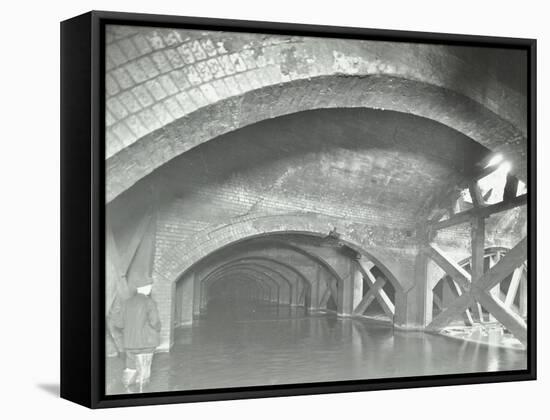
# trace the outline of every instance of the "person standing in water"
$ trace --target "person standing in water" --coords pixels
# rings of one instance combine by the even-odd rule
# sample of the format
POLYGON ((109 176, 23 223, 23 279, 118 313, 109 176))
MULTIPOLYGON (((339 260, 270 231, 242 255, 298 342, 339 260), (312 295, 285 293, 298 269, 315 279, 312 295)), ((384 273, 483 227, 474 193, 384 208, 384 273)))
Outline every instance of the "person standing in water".
POLYGON ((122 329, 122 341, 126 355, 126 361, 122 379, 123 384, 127 388, 136 383, 142 387, 148 383, 150 379, 151 366, 154 352, 160 341, 160 333, 161 325, 156 303, 150 296, 152 285, 148 284, 137 288, 137 293, 126 300, 114 320, 115 327, 122 329))

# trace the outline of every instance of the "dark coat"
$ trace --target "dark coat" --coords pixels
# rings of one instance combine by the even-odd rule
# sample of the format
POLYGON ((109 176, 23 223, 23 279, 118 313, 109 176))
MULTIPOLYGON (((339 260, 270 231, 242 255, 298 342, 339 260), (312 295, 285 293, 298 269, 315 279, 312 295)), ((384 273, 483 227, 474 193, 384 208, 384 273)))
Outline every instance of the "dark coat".
POLYGON ((160 342, 160 334, 161 324, 156 303, 149 297, 141 294, 136 294, 125 301, 119 313, 114 318, 114 322, 115 326, 123 330, 123 345, 126 350, 139 349, 154 348, 158 346, 160 342))

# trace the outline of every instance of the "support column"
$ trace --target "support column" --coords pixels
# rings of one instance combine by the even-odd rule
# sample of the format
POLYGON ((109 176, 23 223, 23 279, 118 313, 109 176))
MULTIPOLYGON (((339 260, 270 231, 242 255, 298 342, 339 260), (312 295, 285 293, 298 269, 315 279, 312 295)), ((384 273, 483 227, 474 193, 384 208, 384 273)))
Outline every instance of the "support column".
POLYGON ((298 296, 298 286, 299 280, 295 277, 291 279, 290 298, 290 306, 297 306, 298 296))
POLYGON ((424 251, 420 250, 417 256, 415 270, 416 307, 417 316, 415 322, 418 326, 423 327, 427 326, 431 321, 432 317, 433 299, 433 291, 430 286, 428 279, 429 267, 429 261, 424 251))
POLYGON ((193 303, 192 301, 193 309, 193 316, 196 317, 200 316, 200 297, 201 293, 200 282, 200 276, 197 274, 194 275, 193 284, 194 282, 193 291, 193 303))
POLYGON ((407 324, 407 294, 401 290, 395 290, 395 305, 394 324, 402 327, 407 324))
MULTIPOLYGON (((494 287, 490 290, 490 294, 492 295, 494 299, 499 300, 500 300, 501 296, 501 287, 500 283, 494 287)), ((500 259, 500 254, 498 251, 495 256, 490 256, 490 261, 489 268, 492 268, 500 259)), ((496 321, 496 319, 493 315, 489 314, 489 319, 492 323, 496 321)))
POLYGON ((173 343, 174 337, 173 330, 174 332, 175 293, 175 283, 164 279, 160 279, 153 284, 152 299, 156 302, 161 323, 160 340, 160 344, 157 348, 158 351, 169 351, 173 343))
POLYGON ((357 266, 357 262, 349 257, 348 260, 348 274, 342 277, 342 281, 338 285, 338 316, 351 316, 355 307, 358 305, 362 298, 362 288, 363 278, 357 266))
POLYGON ((179 319, 177 321, 177 326, 191 325, 193 321, 193 316, 194 306, 193 308, 194 295, 195 273, 193 272, 184 279, 180 280, 181 283, 177 287, 179 295, 178 304, 180 306, 178 311, 179 315, 179 319))
POLYGON ((352 295, 352 310, 358 306, 361 301, 363 297, 363 277, 361 272, 356 261, 350 260, 350 275, 352 279, 352 288, 353 286, 352 295))
POLYGON ((522 279, 520 282, 520 288, 519 293, 520 291, 519 300, 519 306, 520 316, 524 319, 528 318, 527 317, 528 305, 527 306, 528 298, 528 285, 527 283, 528 277, 526 272, 522 277, 522 279))
POLYGON ((322 272, 323 268, 319 265, 315 267, 315 273, 314 280, 311 285, 311 290, 309 306, 308 310, 314 311, 318 310, 321 297, 320 294, 320 284, 322 280, 322 272))
POLYGON ((426 250, 429 245, 429 235, 425 226, 418 228, 417 235, 419 240, 419 244, 415 264, 415 277, 414 286, 409 292, 414 298, 414 304, 409 306, 408 311, 413 311, 411 318, 414 326, 422 328, 426 327, 432 321, 433 297, 433 293, 429 276, 433 272, 433 267, 430 267, 429 261, 426 250))
MULTIPOLYGON (((471 279, 473 285, 483 276, 484 272, 485 241, 485 219, 482 217, 477 217, 472 221, 471 228, 471 245, 472 249, 471 270, 471 279)), ((478 301, 473 304, 474 308, 475 317, 479 319, 482 323, 484 321, 482 308, 478 301)))

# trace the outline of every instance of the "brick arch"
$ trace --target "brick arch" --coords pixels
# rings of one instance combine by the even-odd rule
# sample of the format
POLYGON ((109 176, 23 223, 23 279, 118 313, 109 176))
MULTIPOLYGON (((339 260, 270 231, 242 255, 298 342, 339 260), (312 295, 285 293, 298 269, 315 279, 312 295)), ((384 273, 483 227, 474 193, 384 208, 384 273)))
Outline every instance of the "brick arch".
POLYGON ((301 271, 289 264, 287 264, 276 259, 263 256, 244 256, 244 257, 229 261, 214 268, 200 280, 199 284, 201 288, 201 295, 209 280, 210 276, 219 274, 225 270, 234 268, 237 266, 243 269, 248 265, 253 264, 264 269, 267 269, 276 274, 284 281, 288 284, 290 296, 300 282, 306 291, 306 296, 310 295, 311 291, 311 285, 312 281, 305 276, 301 271), (287 270, 287 274, 292 273, 296 282, 293 282, 289 276, 282 273, 287 270))
POLYGON ((246 257, 233 259, 215 267, 206 274, 201 280, 201 282, 206 280, 209 276, 222 272, 226 269, 238 266, 245 267, 248 263, 274 272, 280 273, 283 278, 288 279, 280 271, 274 267, 281 267, 285 270, 293 272, 300 281, 305 285, 310 285, 311 281, 297 269, 291 265, 280 261, 274 258, 270 258, 262 256, 244 256, 246 257))
POLYGON ((391 110, 413 114, 440 122, 470 137, 492 150, 503 152, 516 163, 518 175, 525 170, 526 100, 517 87, 504 83, 474 57, 462 56, 459 49, 446 46, 286 36, 270 36, 146 28, 127 28, 124 34, 108 31, 106 89, 106 115, 107 201, 111 200, 159 166, 187 150, 220 135, 259 121, 305 110, 326 108, 359 107, 391 110))
MULTIPOLYGON (((337 284, 343 281, 339 273, 321 256, 305 249, 297 245, 275 238, 270 235, 266 243, 267 246, 271 246, 275 245, 276 247, 291 251, 303 256, 324 268, 335 280, 337 284)), ((248 251, 243 253, 242 252, 240 259, 255 258, 270 258, 262 255, 262 251, 248 251)), ((305 276, 303 276, 306 281, 311 281, 305 276)), ((257 245, 262 245, 261 240, 257 245)))
POLYGON ((227 274, 228 277, 224 277, 220 274, 209 280, 208 284, 203 292, 200 293, 199 299, 203 300, 203 295, 205 293, 204 299, 208 301, 207 297, 210 295, 209 290, 228 278, 231 280, 235 279, 238 274, 238 279, 244 279, 259 285, 262 291, 270 293, 268 294, 271 301, 275 291, 275 295, 278 295, 279 286, 273 279, 266 276, 262 277, 259 277, 251 272, 238 270, 230 270, 227 274))
POLYGON ((268 258, 263 256, 245 256, 247 257, 240 258, 226 262, 210 270, 204 277, 200 279, 200 284, 210 281, 208 279, 221 273, 229 269, 233 269, 237 267, 243 269, 247 266, 255 267, 268 270, 276 274, 291 287, 293 287, 292 281, 287 276, 281 272, 281 269, 276 269, 270 265, 281 267, 286 270, 295 274, 298 281, 299 281, 307 288, 311 288, 311 281, 299 270, 292 266, 272 258, 268 258))
MULTIPOLYGON (((247 263, 232 261, 225 263, 211 270, 207 275, 200 279, 199 286, 201 288, 200 297, 201 301, 205 289, 207 289, 211 284, 211 282, 217 282, 221 276, 229 272, 253 272, 261 275, 273 282, 280 288, 283 283, 288 294, 289 304, 290 302, 292 291, 296 284, 292 281, 279 270, 261 263, 262 259, 258 262, 249 259, 245 261, 247 263), (267 270, 268 274, 261 270, 267 270)), ((300 273, 298 271, 296 274, 305 287, 310 287, 308 280, 300 273)), ((287 270, 293 268, 286 265, 287 270)))
POLYGON ((339 241, 369 259, 379 267, 397 291, 404 291, 406 280, 396 277, 392 268, 395 266, 392 256, 384 250, 389 248, 387 236, 382 233, 377 236, 373 234, 368 225, 358 229, 358 225, 316 213, 300 213, 250 217, 244 217, 231 224, 216 227, 194 235, 168 251, 154 268, 156 276, 170 282, 174 282, 185 275, 187 271, 210 254, 223 248, 249 239, 269 236, 273 234, 290 233, 322 237, 326 236, 332 229, 336 228, 340 235, 339 241))
POLYGON ((107 200, 110 201, 144 177, 170 160, 201 144, 227 133, 264 120, 309 110, 337 108, 367 108, 401 112, 436 121, 469 137, 491 150, 500 152, 513 162, 515 173, 521 178, 525 177, 526 161, 525 138, 516 127, 481 105, 468 98, 437 86, 387 75, 373 75, 365 77, 335 75, 330 77, 322 76, 312 79, 301 79, 277 85, 270 85, 236 96, 231 96, 200 108, 191 113, 171 122, 133 142, 106 161, 107 181, 107 200))

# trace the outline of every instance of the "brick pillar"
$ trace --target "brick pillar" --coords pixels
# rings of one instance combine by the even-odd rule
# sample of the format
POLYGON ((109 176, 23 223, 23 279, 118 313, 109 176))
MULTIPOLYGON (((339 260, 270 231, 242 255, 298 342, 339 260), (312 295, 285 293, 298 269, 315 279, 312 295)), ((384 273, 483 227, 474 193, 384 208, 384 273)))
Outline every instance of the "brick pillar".
POLYGON ((322 275, 322 268, 320 265, 316 267, 315 276, 311 284, 311 289, 309 305, 309 310, 315 311, 319 309, 319 305, 321 297, 320 292, 320 284, 322 280, 323 282, 322 275))
POLYGON ((363 279, 355 260, 351 258, 347 258, 348 269, 348 273, 342 276, 342 281, 338 286, 338 315, 343 316, 351 316, 355 307, 358 305, 362 298, 362 291, 363 279))
POLYGON ((174 328, 175 290, 175 283, 164 279, 159 279, 153 284, 152 297, 157 304, 161 323, 160 344, 157 348, 157 351, 169 351, 173 343, 174 336, 173 332, 174 328))
POLYGON ((293 306, 297 306, 298 295, 299 289, 299 284, 298 286, 299 280, 295 277, 290 276, 289 279, 291 284, 290 295, 290 305, 293 306))
POLYGON ((177 301, 178 305, 180 305, 179 311, 176 311, 181 315, 177 321, 177 325, 188 325, 192 324, 193 320, 193 311, 194 293, 195 275, 196 274, 192 273, 181 280, 178 286, 179 291, 178 292, 180 297, 177 301))
POLYGON ((356 308, 361 301, 363 296, 363 277, 361 272, 358 266, 357 262, 350 258, 350 275, 352 279, 352 285, 353 289, 352 294, 352 311, 356 308))
POLYGON ((200 275, 196 274, 195 274, 194 278, 193 295, 193 303, 192 301, 193 309, 193 316, 197 318, 200 314, 200 296, 201 292, 200 283, 200 275))

